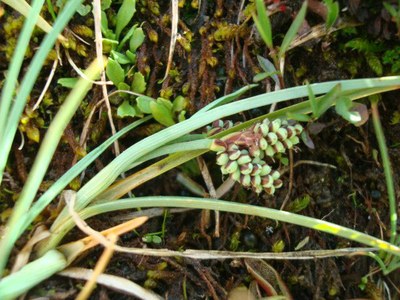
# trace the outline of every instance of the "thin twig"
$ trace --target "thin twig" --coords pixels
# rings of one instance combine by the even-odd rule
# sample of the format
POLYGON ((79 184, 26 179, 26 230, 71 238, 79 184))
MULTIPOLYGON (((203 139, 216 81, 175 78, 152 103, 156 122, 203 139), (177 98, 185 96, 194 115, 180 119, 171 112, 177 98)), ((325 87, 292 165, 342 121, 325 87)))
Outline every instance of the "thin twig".
POLYGON ((166 79, 169 73, 172 63, 173 56, 178 35, 177 33, 178 29, 179 14, 178 5, 178 0, 173 0, 171 1, 172 11, 171 32, 171 38, 169 50, 168 60, 165 74, 163 79, 161 80, 163 81, 166 79))
POLYGON ((114 84, 110 81, 95 81, 88 78, 79 68, 74 62, 71 57, 68 50, 66 49, 65 48, 65 53, 68 61, 71 66, 77 74, 81 77, 85 79, 93 84, 100 85, 112 85, 114 84))
MULTIPOLYGON (((46 81, 46 83, 38 99, 32 109, 34 111, 38 108, 42 101, 50 85, 55 73, 56 69, 58 65, 59 61, 58 56, 54 61, 49 75, 46 81)), ((59 51, 59 43, 56 43, 57 54, 59 51)))
MULTIPOLYGON (((211 198, 218 199, 216 191, 210 174, 207 166, 204 160, 200 155, 197 159, 203 178, 204 181, 207 187, 210 197, 211 198)), ((219 237, 220 235, 220 215, 219 211, 214 211, 215 215, 215 226, 214 233, 215 237, 219 237)))
MULTIPOLYGON (((101 74, 101 78, 102 82, 106 82, 106 76, 104 68, 103 57, 102 35, 101 28, 101 4, 100 0, 93 0, 93 11, 95 26, 96 54, 99 64, 103 68, 101 74)), ((105 84, 102 84, 102 90, 106 105, 107 109, 108 117, 112 133, 114 135, 116 134, 116 130, 113 119, 112 114, 111 106, 109 101, 107 87, 105 84)), ((117 139, 114 143, 115 154, 117 157, 120 153, 120 148, 117 139)))
MULTIPOLYGON (((333 165, 310 160, 300 160, 293 164, 293 168, 297 167, 304 164, 317 166, 330 168, 333 169, 337 169, 337 167, 333 165)), ((290 168, 282 168, 284 169, 280 170, 281 175, 282 175, 290 170, 290 168)))
MULTIPOLYGON (((96 285, 95 285, 99 277, 105 270, 114 252, 114 247, 106 247, 103 252, 100 258, 97 262, 95 267, 89 279, 84 286, 76 298, 78 300, 85 300, 89 298, 96 285)), ((114 246, 119 237, 115 234, 111 234, 106 237, 114 246)))
MULTIPOLYGON (((125 294, 134 296, 140 299, 153 300, 159 300, 163 298, 151 291, 143 288, 139 285, 127 279, 113 275, 107 274, 101 274, 96 278, 96 282, 109 288, 125 294)), ((92 276, 93 270, 81 268, 72 267, 59 272, 58 275, 73 278, 87 280, 92 276)))

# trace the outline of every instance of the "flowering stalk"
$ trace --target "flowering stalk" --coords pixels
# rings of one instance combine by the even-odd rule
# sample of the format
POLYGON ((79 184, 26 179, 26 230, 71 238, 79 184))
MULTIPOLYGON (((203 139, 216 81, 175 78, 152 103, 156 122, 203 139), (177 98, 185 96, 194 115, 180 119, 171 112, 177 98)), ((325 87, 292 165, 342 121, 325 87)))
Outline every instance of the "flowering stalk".
MULTIPOLYGON (((264 191, 270 195, 274 194, 275 190, 283 185, 279 171, 272 168, 270 164, 275 161, 276 155, 281 153, 285 153, 287 149, 296 149, 295 145, 299 143, 299 137, 304 128, 299 124, 291 124, 287 120, 277 119, 271 121, 265 118, 261 123, 257 123, 244 131, 233 133, 221 139, 215 139, 210 149, 217 152, 216 162, 221 168, 222 174, 227 175, 234 180, 238 182, 243 186, 251 189, 257 193, 264 191)), ((220 121, 219 123, 215 123, 216 127, 210 130, 214 133, 226 128, 230 123, 220 121)))

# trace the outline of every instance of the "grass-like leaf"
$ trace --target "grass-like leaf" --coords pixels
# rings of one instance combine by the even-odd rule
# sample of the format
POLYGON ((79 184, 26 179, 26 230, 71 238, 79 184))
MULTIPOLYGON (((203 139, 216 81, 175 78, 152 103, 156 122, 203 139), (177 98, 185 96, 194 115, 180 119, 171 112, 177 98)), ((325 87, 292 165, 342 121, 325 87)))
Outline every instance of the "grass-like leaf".
POLYGON ((273 49, 272 30, 270 20, 263 0, 255 0, 257 15, 253 14, 253 19, 256 26, 263 40, 269 49, 271 50, 273 49))
POLYGON ((307 0, 303 2, 303 4, 297 15, 286 34, 284 38, 280 47, 278 56, 281 58, 285 56, 285 54, 289 47, 292 42, 296 36, 297 33, 305 18, 307 10, 307 4, 308 4, 307 0))

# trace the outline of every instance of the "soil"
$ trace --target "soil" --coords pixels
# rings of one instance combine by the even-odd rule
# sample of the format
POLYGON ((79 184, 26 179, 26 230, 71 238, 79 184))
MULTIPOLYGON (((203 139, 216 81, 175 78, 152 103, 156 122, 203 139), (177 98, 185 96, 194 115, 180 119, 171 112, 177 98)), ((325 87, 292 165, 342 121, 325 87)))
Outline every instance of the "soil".
MULTIPOLYGON (((284 185, 274 195, 256 194, 237 185, 221 198, 226 200, 279 209, 286 197, 290 197, 286 208, 305 199, 311 200, 297 213, 338 224, 388 240, 389 236, 389 210, 385 179, 371 120, 359 127, 355 127, 339 117, 332 109, 308 127, 315 149, 303 145, 293 156, 293 161, 311 161, 315 164, 302 164, 294 168, 292 181, 288 172, 283 177, 284 185)), ((242 29, 236 25, 239 11, 243 11, 239 1, 200 1, 199 9, 194 9, 188 2, 181 10, 180 30, 186 26, 194 35, 189 53, 178 42, 174 58, 174 67, 179 73, 180 81, 169 78, 161 84, 157 81, 163 77, 168 54, 170 30, 164 19, 170 15, 170 1, 159 1, 159 16, 149 11, 140 0, 136 17, 147 35, 152 29, 158 32, 159 40, 157 44, 147 41, 139 49, 137 67, 143 74, 150 68, 146 94, 156 98, 167 88, 172 88, 174 95, 179 95, 186 84, 191 85, 186 95, 190 98, 189 115, 216 98, 234 91, 252 81, 254 75, 260 71, 256 55, 267 57, 268 51, 253 27, 251 19, 242 29), (218 41, 210 39, 218 29, 229 24, 229 37, 218 41), (204 63, 213 57, 218 61, 214 67, 204 63)), ((347 240, 305 228, 261 218, 221 212, 220 237, 215 237, 213 218, 208 226, 203 226, 201 211, 193 210, 152 218, 136 232, 121 236, 119 244, 129 247, 169 248, 174 250, 189 249, 269 252, 284 244, 282 251, 294 251, 301 241, 308 239, 301 250, 332 249, 361 246, 347 240), (143 243, 142 234, 160 232, 164 221, 166 230, 161 243, 143 243)), ((286 60, 285 86, 290 87, 302 84, 307 80, 313 82, 378 76, 366 61, 370 52, 353 50, 345 47, 346 43, 357 38, 382 43, 386 50, 394 49, 398 43, 397 29, 379 1, 340 1, 340 7, 349 7, 340 16, 343 22, 357 22, 357 26, 353 26, 309 42, 290 51, 286 60)), ((202 260, 149 257, 115 253, 105 272, 126 278, 152 290, 167 299, 185 299, 184 290, 188 299, 226 299, 229 292, 240 285, 249 286, 254 279, 248 272, 243 260, 202 260)), ((387 276, 382 275, 371 258, 359 256, 309 260, 268 260, 268 264, 277 271, 295 299, 354 299, 358 298, 381 299, 399 299, 400 271, 395 271, 387 276), (362 278, 373 271, 366 286, 361 287, 362 278)), ((71 165, 78 150, 74 141, 80 134, 90 109, 102 96, 100 87, 95 87, 66 132, 64 141, 59 147, 42 189, 62 175, 71 165)), ((400 172, 400 120, 395 120, 400 111, 399 92, 383 93, 379 108, 393 169, 397 202, 400 198, 399 182, 400 172)), ((17 148, 21 140, 16 137, 14 150, 8 166, 9 180, 1 185, 1 212, 13 206, 12 200, 4 196, 5 190, 20 191, 39 145, 29 139, 21 152, 17 148)), ((194 195, 176 181, 177 174, 182 171, 206 189, 204 182, 194 163, 175 169, 144 184, 134 191, 135 195, 194 195)), ((50 299, 73 299, 85 282, 54 275, 28 293, 27 299, 44 296, 50 299)), ((280 11, 272 16, 273 31, 278 45, 301 5, 302 1, 265 1, 276 3, 280 11)), ((94 116, 86 151, 92 149, 111 135, 105 113, 99 113, 94 116)), ((49 96, 55 103, 40 110, 40 116, 47 125, 67 91, 53 81, 49 96)), ((118 218, 128 212, 122 211, 107 214, 88 220, 89 225, 99 231, 119 224, 118 218)), ((151 124, 120 140, 122 151, 144 136, 160 128, 159 124, 151 124)), ((91 299, 135 299, 99 285, 92 294, 91 299)), ((77 260, 73 265, 93 269, 103 249, 99 247, 77 260)), ((114 155, 111 147, 85 175, 85 181, 97 173, 114 155)), ((215 186, 221 185, 221 175, 215 165, 215 155, 208 154, 203 157, 212 174, 215 186)), ((72 52, 73 59, 83 67, 95 56, 94 48, 86 47, 87 57, 72 52)), ((236 116, 234 121, 244 121, 267 112, 269 108, 253 110, 236 116)), ((34 90, 30 105, 35 102, 50 69, 48 64, 34 90)), ((317 10, 308 12, 306 27, 324 23, 317 10)), ((67 63, 56 71, 56 78, 76 76, 67 63)), ((75 16, 70 25, 71 29, 81 24, 91 25, 90 18, 75 16)), ((116 112, 118 104, 113 103, 117 130, 122 128, 133 119, 118 119, 116 112)), ((7 68, 5 40, 0 40, 2 46, 0 66, 3 71, 7 68)), ((252 96, 266 91, 268 81, 262 81, 260 86, 244 96, 252 96)), ((56 203, 41 215, 41 221, 53 219, 56 203)), ((72 241, 85 236, 75 228, 64 240, 72 241)), ((391 65, 383 64, 382 75, 392 75, 391 65)), ((16 14, 7 8, 3 20, 16 14)), ((373 53, 381 60, 385 50, 373 53)), ((17 249, 21 249, 26 239, 18 241, 17 249)), ((368 99, 361 99, 361 103, 369 104, 368 99)), ((38 126, 42 135, 46 130, 38 126)))

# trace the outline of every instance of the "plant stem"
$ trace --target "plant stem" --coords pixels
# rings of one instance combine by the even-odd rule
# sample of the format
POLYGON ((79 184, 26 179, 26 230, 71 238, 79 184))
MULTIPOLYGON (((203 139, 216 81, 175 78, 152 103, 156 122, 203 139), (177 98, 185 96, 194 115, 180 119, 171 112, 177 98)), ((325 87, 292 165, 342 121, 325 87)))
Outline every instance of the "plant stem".
POLYGON ((374 99, 371 99, 372 116, 373 122, 374 127, 379 147, 383 165, 384 171, 389 202, 390 216, 390 224, 391 228, 390 232, 391 234, 390 238, 390 242, 393 243, 396 241, 397 218, 396 205, 395 192, 393 180, 392 169, 389 156, 384 134, 380 120, 378 106, 378 101, 374 99))

